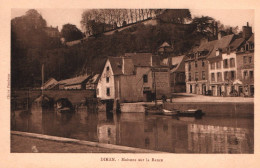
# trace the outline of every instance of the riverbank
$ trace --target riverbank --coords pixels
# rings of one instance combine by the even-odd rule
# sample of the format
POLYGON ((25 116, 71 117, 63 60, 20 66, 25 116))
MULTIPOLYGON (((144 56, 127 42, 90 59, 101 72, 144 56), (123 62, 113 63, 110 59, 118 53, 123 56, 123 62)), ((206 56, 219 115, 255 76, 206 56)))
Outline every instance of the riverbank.
POLYGON ((14 153, 157 153, 158 151, 149 150, 137 148, 122 146, 110 144, 106 144, 81 140, 52 136, 33 133, 24 132, 16 131, 11 131, 11 152, 14 153))

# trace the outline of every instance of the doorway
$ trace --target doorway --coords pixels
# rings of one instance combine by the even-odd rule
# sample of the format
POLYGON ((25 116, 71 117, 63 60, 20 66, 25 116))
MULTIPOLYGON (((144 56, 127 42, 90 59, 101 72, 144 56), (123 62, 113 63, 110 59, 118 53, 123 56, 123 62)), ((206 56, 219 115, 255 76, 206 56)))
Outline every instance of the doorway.
POLYGON ((202 94, 205 95, 206 93, 206 85, 204 83, 202 86, 202 94))

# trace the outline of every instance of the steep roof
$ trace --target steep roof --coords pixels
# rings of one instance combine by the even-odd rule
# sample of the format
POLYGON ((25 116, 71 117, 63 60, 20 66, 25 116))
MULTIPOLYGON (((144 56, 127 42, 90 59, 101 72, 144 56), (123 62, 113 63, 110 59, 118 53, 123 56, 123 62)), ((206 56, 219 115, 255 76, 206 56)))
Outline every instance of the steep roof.
POLYGON ((86 74, 84 75, 78 76, 76 77, 63 80, 59 81, 59 84, 70 85, 79 84, 83 82, 89 78, 91 76, 86 74))
POLYGON ((239 39, 235 39, 230 45, 230 48, 231 50, 235 50, 242 45, 242 43, 246 40, 243 38, 237 38, 239 39))
POLYGON ((252 34, 252 36, 246 41, 254 43, 254 34, 252 34))
POLYGON ((170 45, 166 42, 164 42, 160 47, 160 48, 163 47, 170 47, 170 45))
POLYGON ((172 66, 170 68, 171 73, 176 71, 177 70, 183 70, 184 72, 185 68, 186 67, 182 66, 181 65, 184 60, 185 55, 183 55, 179 56, 171 57, 172 61, 170 62, 172 62, 172 66))
POLYGON ((216 52, 213 52, 217 50, 215 49, 219 49, 226 50, 226 48, 229 46, 233 39, 234 35, 234 34, 231 35, 229 35, 225 36, 218 40, 215 40, 216 42, 212 51, 208 57, 209 58, 215 57, 216 56, 216 52))
POLYGON ((127 57, 131 57, 133 61, 134 66, 142 66, 147 67, 151 66, 151 59, 152 61, 151 57, 153 57, 152 53, 126 53, 125 56, 127 57))
POLYGON ((97 83, 100 77, 100 74, 98 74, 94 75, 91 79, 88 80, 87 84, 92 83, 97 83))
POLYGON ((109 57, 108 59, 110 62, 112 69, 112 70, 114 74, 115 75, 119 75, 123 74, 122 69, 122 57, 109 57))

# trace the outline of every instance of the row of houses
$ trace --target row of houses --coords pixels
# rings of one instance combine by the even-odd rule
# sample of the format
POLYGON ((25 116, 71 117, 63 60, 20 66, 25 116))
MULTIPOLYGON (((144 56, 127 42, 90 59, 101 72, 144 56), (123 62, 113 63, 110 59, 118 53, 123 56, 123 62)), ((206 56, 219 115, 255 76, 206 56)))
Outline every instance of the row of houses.
POLYGON ((42 89, 96 89, 96 96, 103 100, 118 100, 122 102, 150 101, 156 98, 159 99, 163 96, 170 97, 173 92, 184 92, 196 94, 219 96, 254 96, 254 35, 249 25, 243 27, 242 37, 232 34, 224 36, 219 32, 217 40, 209 41, 206 39, 202 39, 199 45, 193 48, 189 54, 177 56, 172 54, 174 47, 165 42, 158 48, 158 54, 146 53, 126 53, 119 57, 108 57, 101 74, 93 75, 84 75, 64 80, 58 81, 52 78, 43 85, 42 89), (161 60, 162 56, 167 57, 161 60))
POLYGON ((200 45, 192 50, 187 56, 185 60, 186 91, 187 93, 202 94, 207 94, 215 96, 254 96, 254 36, 252 32, 252 28, 247 23, 247 26, 243 26, 243 30, 242 37, 238 37, 234 34, 223 36, 219 33, 218 39, 213 41, 202 41, 200 45))

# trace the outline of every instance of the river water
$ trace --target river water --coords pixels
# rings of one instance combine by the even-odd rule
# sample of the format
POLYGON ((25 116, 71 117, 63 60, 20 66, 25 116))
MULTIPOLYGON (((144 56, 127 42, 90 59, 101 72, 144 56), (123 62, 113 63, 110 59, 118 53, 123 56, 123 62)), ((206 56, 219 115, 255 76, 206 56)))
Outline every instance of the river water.
POLYGON ((142 113, 121 113, 121 114, 101 112, 95 112, 85 107, 78 108, 74 114, 62 114, 52 109, 46 110, 35 105, 30 109, 30 114, 19 111, 12 113, 11 122, 11 129, 19 131, 30 132, 77 139, 134 147, 174 153, 254 153, 254 122, 253 118, 209 117, 205 116, 201 119, 197 119, 190 117, 177 117, 158 115, 146 115, 142 113))

